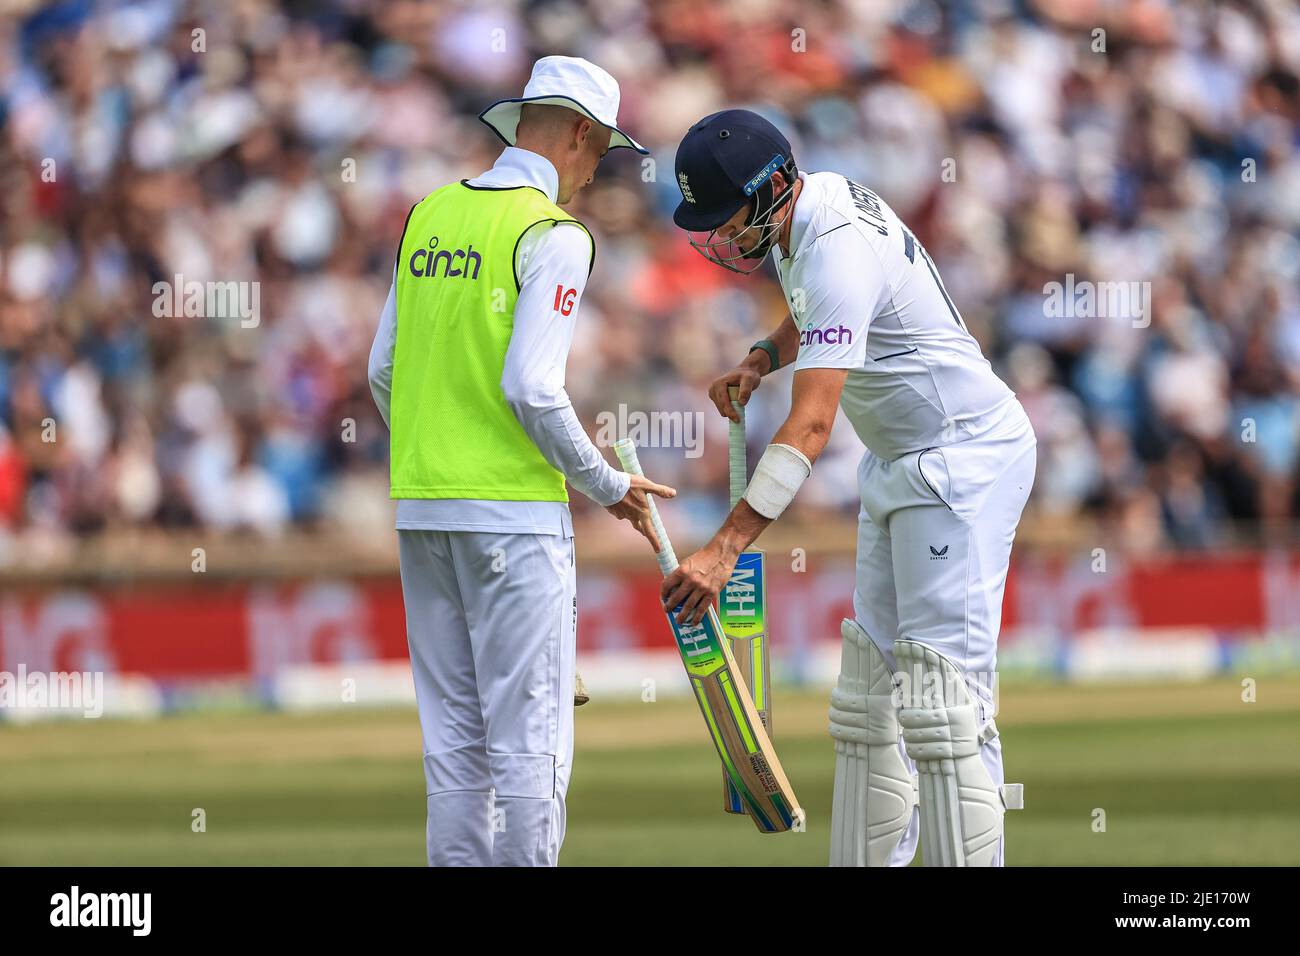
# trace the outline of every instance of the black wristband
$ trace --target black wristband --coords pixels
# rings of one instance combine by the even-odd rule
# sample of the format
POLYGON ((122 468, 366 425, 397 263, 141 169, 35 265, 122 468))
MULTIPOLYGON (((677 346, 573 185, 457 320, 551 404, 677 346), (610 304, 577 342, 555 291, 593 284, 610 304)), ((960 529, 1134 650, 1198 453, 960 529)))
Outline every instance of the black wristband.
POLYGON ((778 369, 780 365, 777 348, 769 339, 762 339, 751 346, 750 353, 757 349, 761 349, 766 352, 770 360, 770 366, 769 373, 778 369))

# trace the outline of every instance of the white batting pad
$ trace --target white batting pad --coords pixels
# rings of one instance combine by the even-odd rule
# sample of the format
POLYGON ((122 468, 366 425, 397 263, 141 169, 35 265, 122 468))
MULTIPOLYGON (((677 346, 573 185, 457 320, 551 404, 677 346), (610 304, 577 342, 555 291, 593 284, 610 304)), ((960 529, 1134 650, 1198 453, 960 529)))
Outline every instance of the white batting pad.
POLYGON ((900 678, 901 705, 898 717, 908 755, 915 761, 919 777, 922 856, 925 866, 992 866, 997 860, 1003 828, 1004 805, 1001 788, 995 784, 980 756, 981 737, 975 704, 967 689, 962 671, 949 658, 918 642, 899 640, 894 647, 900 678))
POLYGON ((887 866, 892 852, 908 829, 917 800, 916 784, 898 747, 900 729, 892 694, 892 673, 876 645, 855 621, 843 620, 841 673, 831 699, 830 732, 835 741, 836 763, 832 812, 831 866, 887 866))

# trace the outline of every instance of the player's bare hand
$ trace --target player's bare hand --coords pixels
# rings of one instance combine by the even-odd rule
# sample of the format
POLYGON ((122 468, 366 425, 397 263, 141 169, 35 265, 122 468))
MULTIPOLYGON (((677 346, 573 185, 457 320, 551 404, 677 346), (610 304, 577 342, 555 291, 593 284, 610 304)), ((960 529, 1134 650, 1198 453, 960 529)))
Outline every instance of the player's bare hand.
POLYGON ((648 494, 652 494, 666 499, 674 497, 677 492, 672 487, 656 483, 642 475, 629 475, 631 482, 624 498, 605 509, 617 518, 629 521, 649 542, 657 553, 660 549, 660 543, 654 529, 650 514, 648 494))
POLYGON ((708 396, 723 416, 738 422, 740 417, 732 405, 729 393, 731 386, 738 389, 737 402, 742 406, 746 405, 752 392, 761 384, 761 375, 752 368, 741 366, 728 372, 714 381, 709 387, 708 396))
POLYGON ((682 625, 696 625, 701 622, 731 576, 736 559, 728 556, 716 545, 711 543, 688 557, 662 584, 661 594, 665 607, 670 610, 682 605, 676 619, 682 625))

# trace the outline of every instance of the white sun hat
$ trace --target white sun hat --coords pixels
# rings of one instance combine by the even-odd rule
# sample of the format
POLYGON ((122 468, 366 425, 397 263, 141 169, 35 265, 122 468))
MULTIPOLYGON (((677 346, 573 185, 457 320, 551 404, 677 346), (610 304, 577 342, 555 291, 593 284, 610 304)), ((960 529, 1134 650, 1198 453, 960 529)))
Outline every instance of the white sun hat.
POLYGON ((582 114, 611 130, 609 149, 628 147, 644 155, 650 152, 617 127, 617 112, 620 101, 620 91, 617 81, 603 69, 582 58, 562 56, 547 56, 536 61, 522 97, 500 100, 485 109, 479 116, 507 145, 514 145, 523 103, 539 103, 565 106, 582 114))

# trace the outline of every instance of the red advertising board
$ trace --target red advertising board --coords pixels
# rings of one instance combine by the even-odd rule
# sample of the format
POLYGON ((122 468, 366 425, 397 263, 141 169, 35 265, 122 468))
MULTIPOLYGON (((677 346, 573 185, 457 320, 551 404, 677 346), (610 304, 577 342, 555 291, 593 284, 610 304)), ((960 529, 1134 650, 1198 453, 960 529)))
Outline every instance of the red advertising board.
MULTIPOLYGON (((20 663, 30 671, 98 670, 143 675, 163 682, 230 677, 268 677, 291 665, 401 659, 407 654, 400 584, 393 578, 342 578, 295 582, 133 587, 10 589, 0 600, 0 670, 14 672, 20 663)), ((1111 563, 1103 573, 1089 561, 1019 562, 1008 581, 1001 648, 1012 649, 1024 633, 1049 634, 1066 643, 1082 631, 1111 628, 1133 631, 1196 627, 1228 642, 1300 629, 1300 557, 1285 552, 1111 563)), ((593 572, 579 575, 579 652, 668 649, 655 570, 640 572, 593 572)), ((777 652, 794 658, 821 642, 837 640, 839 619, 852 613, 853 569, 843 562, 799 572, 773 564, 770 596, 772 628, 777 652)))

